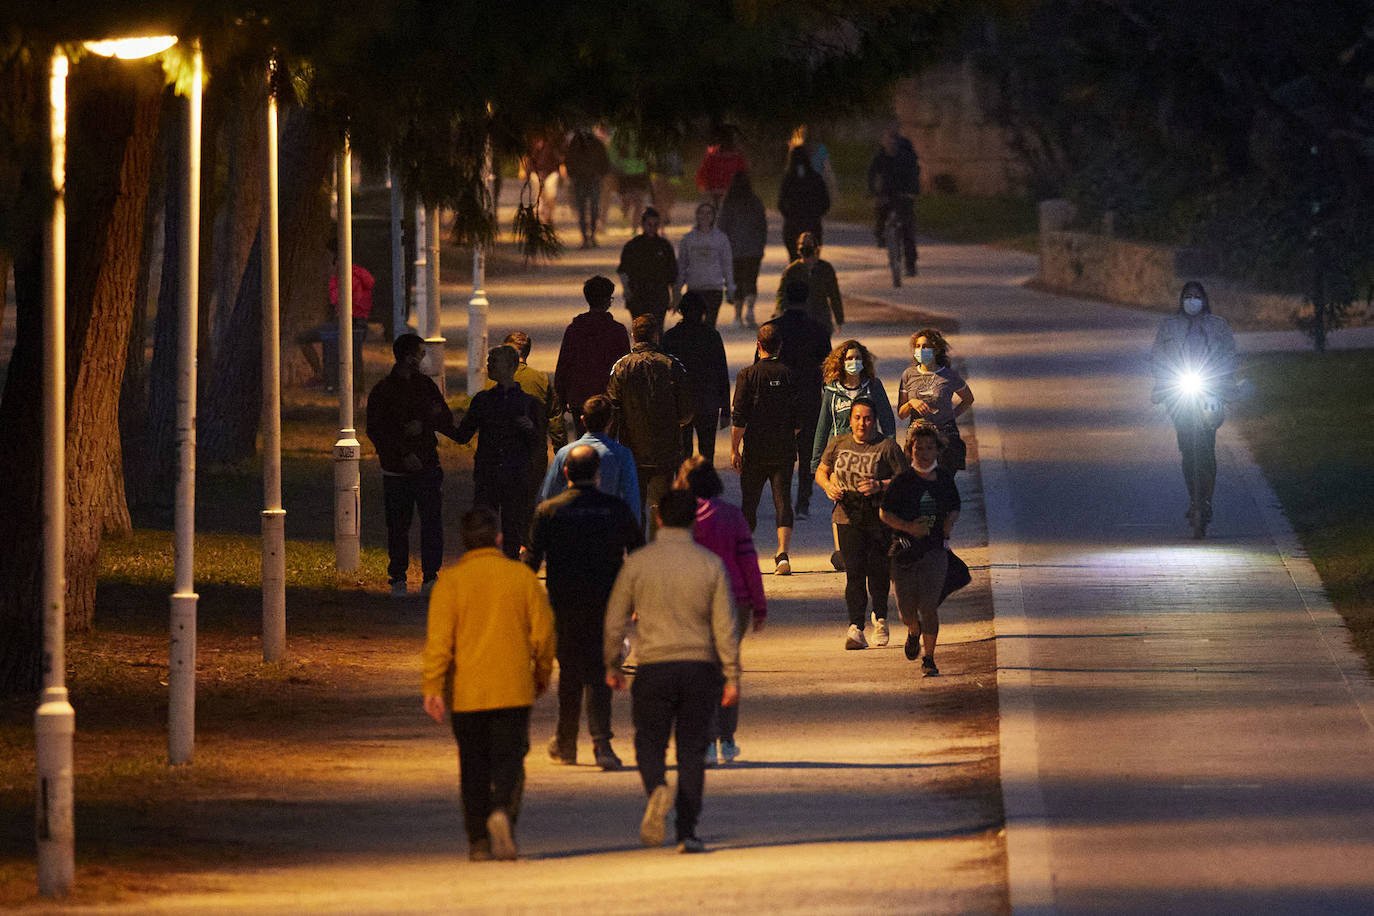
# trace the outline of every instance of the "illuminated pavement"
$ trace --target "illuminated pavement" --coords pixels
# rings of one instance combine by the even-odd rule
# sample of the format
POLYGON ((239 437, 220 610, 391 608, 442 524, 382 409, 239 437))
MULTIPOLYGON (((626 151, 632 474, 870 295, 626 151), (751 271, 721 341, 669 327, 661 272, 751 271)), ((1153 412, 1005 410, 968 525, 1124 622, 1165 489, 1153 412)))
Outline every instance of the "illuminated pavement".
MULTIPOLYGON (((636 774, 552 766, 542 752, 554 718, 550 697, 535 706, 520 863, 469 864, 462 856, 451 737, 407 720, 380 744, 407 748, 408 761, 389 770, 368 759, 349 762, 370 780, 357 798, 294 799, 262 827, 300 838, 299 852, 272 868, 231 865, 196 876, 204 891, 152 896, 136 905, 82 910, 108 913, 791 912, 985 913, 1005 910, 1008 882, 1015 912, 1374 912, 1374 753, 1369 682, 1315 588, 1310 565, 1298 558, 1232 426, 1222 427, 1216 521, 1207 542, 1186 539, 1183 491, 1171 427, 1149 408, 1144 359, 1158 316, 1045 295, 1020 286, 1036 270, 1033 257, 961 246, 924 246, 920 281, 897 292, 887 287, 885 259, 860 228, 829 227, 825 256, 837 265, 845 293, 888 301, 845 330, 874 348, 890 392, 909 356, 903 310, 913 307, 959 319, 955 356, 967 359, 987 504, 986 550, 977 473, 959 478, 966 505, 955 546, 975 568, 975 584, 946 605, 941 657, 946 679, 984 677, 964 668, 994 632, 978 615, 993 568, 1004 785, 1010 824, 1004 843, 988 804, 958 791, 962 778, 997 764, 997 735, 963 727, 957 710, 938 713, 900 649, 900 625, 889 650, 842 652, 841 577, 829 571, 829 529, 821 513, 797 528, 791 579, 768 577, 770 627, 746 641, 740 763, 709 772, 701 832, 713 852, 698 858, 636 847, 643 797, 636 774), (352 827, 321 836, 315 808, 350 813, 352 827)), ((518 328, 533 336, 532 365, 551 369, 564 325, 581 310, 580 281, 595 271, 612 276, 624 229, 594 252, 570 251, 558 264, 492 278, 492 343, 518 328)), ((444 265, 449 384, 463 385, 467 288, 444 265)), ((752 333, 724 330, 732 373, 752 357, 752 333)), ((616 698, 617 749, 632 762, 628 701, 616 698)), ((760 286, 772 289, 783 265, 775 227, 760 286)), ((757 539, 762 557, 771 556, 771 507, 765 498, 757 539)), ((727 463, 726 434, 719 437, 716 463, 727 463)))
MULTIPOLYGON (((985 484, 997 620, 1004 790, 1008 812, 1012 900, 1017 912, 1109 913, 1374 913, 1374 690, 1262 478, 1232 424, 1221 429, 1214 525, 1203 543, 1189 539, 1183 515, 1187 501, 1171 424, 1149 405, 1148 352, 1159 316, 1049 296, 1008 285, 995 288, 936 277, 927 294, 965 319, 985 484)), ((1248 334, 1242 345, 1262 349, 1284 340, 1248 334)))

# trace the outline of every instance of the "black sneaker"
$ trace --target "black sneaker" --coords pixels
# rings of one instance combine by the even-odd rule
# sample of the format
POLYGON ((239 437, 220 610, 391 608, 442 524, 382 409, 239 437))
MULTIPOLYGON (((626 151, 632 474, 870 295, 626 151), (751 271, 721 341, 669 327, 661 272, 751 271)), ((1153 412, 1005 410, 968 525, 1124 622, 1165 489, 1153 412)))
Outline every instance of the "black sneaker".
POLYGON ((939 675, 939 671, 932 656, 927 655, 922 658, 923 677, 931 677, 939 675))
POLYGON ((616 755, 608 741, 604 742, 599 742, 594 745, 594 757, 596 765, 604 771, 612 772, 620 770, 623 764, 620 758, 616 755))
POLYGON ((695 836, 689 836, 681 839, 678 844, 677 851, 683 854, 690 854, 701 853, 705 851, 704 842, 695 836))
POLYGON ((576 747, 565 747, 561 745, 557 737, 550 740, 548 747, 548 752, 550 759, 556 763, 566 765, 576 765, 576 747))
POLYGON ((920 652, 919 636, 913 631, 909 631, 904 646, 904 653, 907 659, 914 662, 918 657, 920 652))

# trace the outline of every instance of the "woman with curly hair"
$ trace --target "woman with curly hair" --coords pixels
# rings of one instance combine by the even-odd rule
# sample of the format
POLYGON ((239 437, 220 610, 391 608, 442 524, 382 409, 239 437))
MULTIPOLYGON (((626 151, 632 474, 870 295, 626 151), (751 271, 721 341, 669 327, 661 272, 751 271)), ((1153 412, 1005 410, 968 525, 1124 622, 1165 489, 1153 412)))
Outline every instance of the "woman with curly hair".
MULTIPOLYGON (((878 429, 883 437, 893 437, 895 433, 895 418, 885 389, 876 375, 876 362, 870 351, 857 340, 850 339, 844 341, 832 351, 822 364, 822 403, 814 436, 810 468, 811 474, 815 474, 826 446, 832 438, 850 432, 850 410, 855 398, 864 397, 874 404, 878 429)), ((838 571, 843 571, 843 559, 839 547, 837 531, 832 524, 832 534, 835 539, 835 549, 831 557, 832 566, 838 571)))
POLYGON ((965 469, 966 447, 960 436, 956 420, 973 405, 974 398, 969 386, 950 366, 950 346, 939 330, 928 326, 912 334, 913 362, 900 377, 897 414, 912 425, 924 420, 935 426, 945 439, 939 455, 939 465, 952 473, 965 469))

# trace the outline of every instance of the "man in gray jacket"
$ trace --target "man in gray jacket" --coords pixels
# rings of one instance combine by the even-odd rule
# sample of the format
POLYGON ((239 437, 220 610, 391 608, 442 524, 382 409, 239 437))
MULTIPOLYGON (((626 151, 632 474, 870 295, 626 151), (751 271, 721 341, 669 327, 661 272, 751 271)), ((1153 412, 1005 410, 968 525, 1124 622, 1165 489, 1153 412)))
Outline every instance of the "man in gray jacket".
POLYGON ((693 542, 692 529, 697 501, 688 491, 669 490, 655 509, 660 525, 658 540, 626 557, 607 604, 603 650, 608 685, 623 690, 627 682, 621 666, 623 641, 631 615, 637 615, 636 649, 638 661, 632 693, 632 711, 638 767, 648 800, 639 833, 644 846, 660 846, 666 834, 666 815, 675 802, 665 780, 665 756, 669 736, 675 734, 678 775, 676 830, 679 852, 698 853, 705 848, 695 832, 704 793, 705 754, 713 707, 737 704, 741 669, 730 589, 723 565, 715 554, 693 542))

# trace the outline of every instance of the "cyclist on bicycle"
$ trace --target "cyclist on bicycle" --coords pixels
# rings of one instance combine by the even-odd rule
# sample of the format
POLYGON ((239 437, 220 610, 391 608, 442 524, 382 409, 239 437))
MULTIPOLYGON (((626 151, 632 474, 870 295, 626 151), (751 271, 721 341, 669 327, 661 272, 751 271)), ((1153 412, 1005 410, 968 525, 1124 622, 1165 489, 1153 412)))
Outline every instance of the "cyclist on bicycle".
POLYGON ((879 249, 887 246, 885 230, 890 212, 895 213, 900 223, 902 251, 906 277, 916 276, 916 260, 914 197, 920 192, 920 170, 919 159, 911 142, 901 134, 895 124, 887 129, 882 138, 880 148, 871 162, 868 173, 868 190, 876 198, 875 217, 875 233, 879 249))

